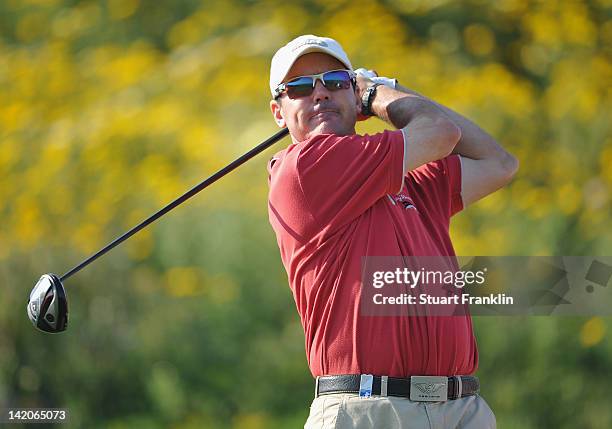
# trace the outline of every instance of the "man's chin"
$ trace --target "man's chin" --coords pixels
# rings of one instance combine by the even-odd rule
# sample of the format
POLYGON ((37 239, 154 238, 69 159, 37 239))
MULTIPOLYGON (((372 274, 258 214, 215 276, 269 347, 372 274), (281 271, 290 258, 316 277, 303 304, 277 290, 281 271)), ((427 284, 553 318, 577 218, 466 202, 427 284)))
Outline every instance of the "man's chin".
POLYGON ((346 128, 339 124, 335 123, 331 121, 323 121, 314 128, 311 133, 312 136, 320 134, 329 134, 346 135, 351 133, 351 131, 346 129, 346 128))

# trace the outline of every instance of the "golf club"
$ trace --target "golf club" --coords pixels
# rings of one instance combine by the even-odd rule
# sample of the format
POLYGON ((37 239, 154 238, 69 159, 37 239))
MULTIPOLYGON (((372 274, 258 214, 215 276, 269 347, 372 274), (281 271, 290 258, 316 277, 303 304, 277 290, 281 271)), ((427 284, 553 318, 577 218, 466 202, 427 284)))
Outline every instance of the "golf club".
POLYGON ((35 327, 45 332, 56 333, 64 331, 67 327, 68 319, 68 304, 65 290, 62 282, 76 273, 142 229, 204 189, 219 179, 286 136, 289 132, 287 128, 284 128, 251 150, 218 171, 149 217, 89 257, 60 277, 50 273, 42 275, 31 292, 27 306, 27 312, 28 316, 35 327))

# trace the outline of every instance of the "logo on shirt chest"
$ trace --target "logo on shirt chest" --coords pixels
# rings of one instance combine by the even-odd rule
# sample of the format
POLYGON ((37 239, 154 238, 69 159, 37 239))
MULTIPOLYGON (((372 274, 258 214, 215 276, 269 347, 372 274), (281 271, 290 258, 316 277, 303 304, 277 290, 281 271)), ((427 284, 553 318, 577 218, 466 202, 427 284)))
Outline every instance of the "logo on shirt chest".
POLYGON ((393 205, 397 205, 399 204, 401 206, 405 209, 413 209, 418 211, 411 198, 406 195, 400 194, 396 195, 392 195, 394 196, 388 194, 388 196, 393 205))

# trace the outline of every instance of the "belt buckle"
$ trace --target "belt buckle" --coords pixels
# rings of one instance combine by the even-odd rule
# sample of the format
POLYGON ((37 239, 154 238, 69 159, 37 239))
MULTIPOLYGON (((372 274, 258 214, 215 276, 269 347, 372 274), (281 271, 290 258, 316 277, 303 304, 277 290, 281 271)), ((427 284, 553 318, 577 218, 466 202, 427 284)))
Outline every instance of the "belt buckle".
POLYGON ((444 376, 410 376, 410 400, 424 402, 432 402, 447 401, 448 397, 448 377, 444 376))

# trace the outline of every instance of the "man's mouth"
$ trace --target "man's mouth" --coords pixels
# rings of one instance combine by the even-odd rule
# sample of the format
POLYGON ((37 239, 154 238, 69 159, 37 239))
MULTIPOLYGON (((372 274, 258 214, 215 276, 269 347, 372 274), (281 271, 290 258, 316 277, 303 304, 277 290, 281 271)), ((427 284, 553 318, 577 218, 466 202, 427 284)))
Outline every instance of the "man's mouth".
POLYGON ((312 115, 310 119, 325 119, 330 117, 334 115, 339 115, 339 112, 338 112, 334 110, 322 110, 317 112, 316 112, 312 115))

